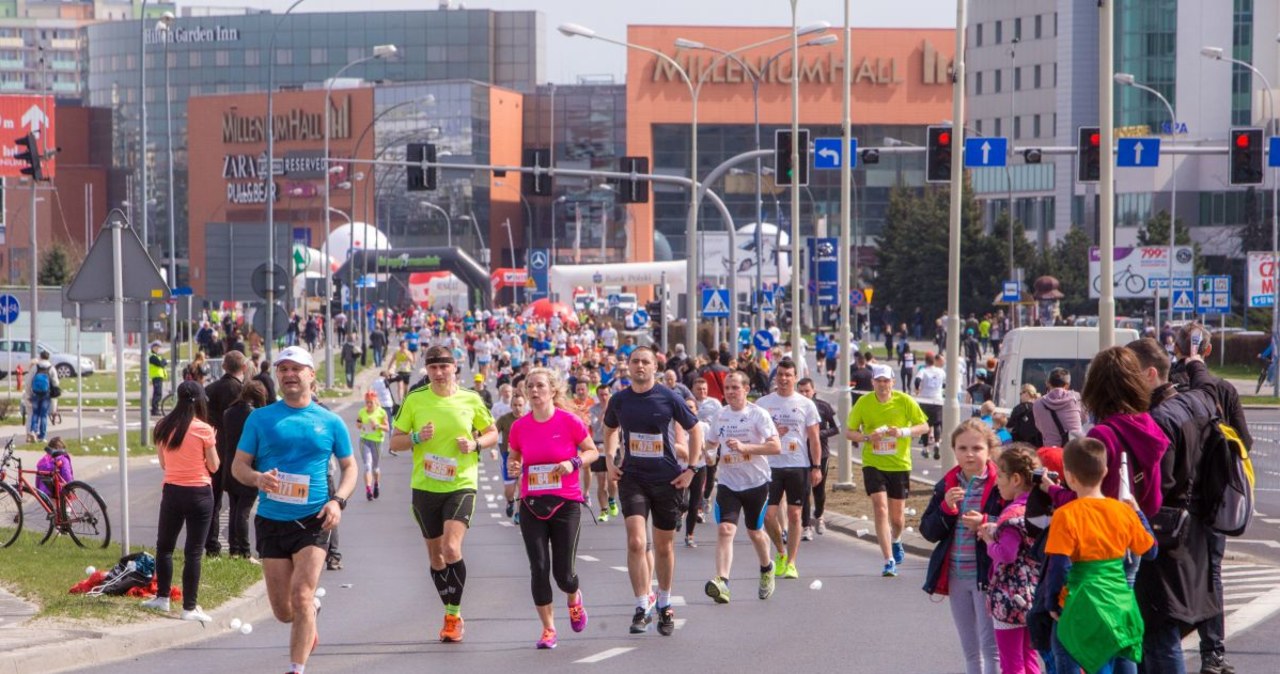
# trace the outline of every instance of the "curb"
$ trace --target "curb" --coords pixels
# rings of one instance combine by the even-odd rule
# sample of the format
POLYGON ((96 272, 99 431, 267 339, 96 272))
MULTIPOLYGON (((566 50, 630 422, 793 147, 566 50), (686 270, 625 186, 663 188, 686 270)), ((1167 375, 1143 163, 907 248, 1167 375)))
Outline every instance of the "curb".
MULTIPOLYGON (((827 528, 834 530, 851 537, 878 547, 879 543, 874 532, 874 522, 858 520, 846 515, 828 510, 823 515, 827 528)), ((906 552, 926 560, 932 555, 933 547, 926 542, 923 546, 917 533, 909 538, 905 537, 902 542, 906 552)))
POLYGON ((253 623, 271 616, 263 580, 248 588, 245 594, 210 612, 215 620, 204 628, 175 619, 158 619, 130 625, 97 629, 79 629, 51 630, 53 638, 47 642, 27 647, 15 647, 0 655, 0 674, 22 674, 33 671, 32 663, 37 663, 40 671, 54 673, 95 666, 132 658, 148 653, 205 640, 226 634, 223 627, 233 616, 253 623))

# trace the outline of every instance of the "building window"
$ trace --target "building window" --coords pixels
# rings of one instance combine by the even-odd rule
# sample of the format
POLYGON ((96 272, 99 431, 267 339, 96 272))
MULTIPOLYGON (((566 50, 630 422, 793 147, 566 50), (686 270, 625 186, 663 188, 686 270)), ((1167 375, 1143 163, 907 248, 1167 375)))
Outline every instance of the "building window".
POLYGON ((1043 35, 1043 28, 1042 15, 1037 14, 1034 18, 1034 39, 1041 39, 1043 35))
POLYGON ((189 52, 188 64, 192 68, 197 68, 201 66, 201 51, 193 50, 189 52))
POLYGON ((995 35, 994 40, 995 44, 1001 44, 1003 41, 1003 21, 995 21, 995 35))
POLYGON ((975 46, 979 47, 983 46, 984 26, 980 22, 976 27, 976 35, 975 46))
POLYGON ((1042 65, 1035 65, 1033 69, 1033 88, 1038 89, 1042 87, 1042 65))
POLYGON ((975 79, 975 95, 983 95, 983 72, 977 72, 975 79))
POLYGON ((1021 117, 1017 116, 1013 116, 1013 136, 1014 140, 1020 139, 1022 134, 1021 129, 1021 117))
POLYGON ((1054 11, 1053 28, 1053 35, 1056 39, 1059 33, 1058 28, 1058 13, 1054 11))
POLYGON ((1037 114, 1033 116, 1033 138, 1040 138, 1042 133, 1041 122, 1041 114, 1037 114))
POLYGON ((1000 137, 1002 134, 1002 118, 998 117, 994 119, 994 128, 993 135, 996 137, 1000 137))
POLYGON ((1022 33, 1022 20, 1020 17, 1014 19, 1014 34, 1013 38, 1016 40, 1021 41, 1022 33))
POLYGON ((229 50, 217 50, 215 53, 215 62, 217 66, 230 66, 230 54, 229 50))
POLYGON ((244 61, 246 66, 257 66, 261 65, 261 52, 256 49, 249 49, 244 51, 244 61))
POLYGON ((978 135, 982 135, 983 131, 983 123, 981 119, 977 119, 974 123, 975 130, 978 135))
POLYGON ((291 65, 293 62, 293 49, 276 49, 276 65, 291 65))
POLYGON ((318 65, 327 63, 327 48, 312 48, 310 51, 310 63, 313 65, 318 65))
POLYGON ((1001 93, 1003 88, 1002 75, 1003 71, 998 69, 994 73, 993 93, 1001 93))
POLYGON ((1022 79, 1021 74, 1023 68, 1015 67, 1013 68, 1014 82, 1014 91, 1021 91, 1022 87, 1022 79))

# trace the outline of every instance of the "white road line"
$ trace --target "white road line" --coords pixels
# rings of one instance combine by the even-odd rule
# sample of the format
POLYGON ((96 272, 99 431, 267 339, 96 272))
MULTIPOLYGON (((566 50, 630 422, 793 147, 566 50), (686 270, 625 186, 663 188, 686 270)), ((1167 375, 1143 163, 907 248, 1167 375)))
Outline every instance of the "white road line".
POLYGON ((485 504, 488 508, 492 509, 496 509, 498 508, 498 504, 493 502, 488 502, 485 504))
MULTIPOLYGON (((1266 594, 1266 590, 1255 592, 1251 592, 1235 594, 1224 594, 1224 601, 1230 601, 1247 600, 1256 598, 1266 594)), ((1228 607, 1224 610, 1230 610, 1233 608, 1243 608, 1241 607, 1228 607)))
POLYGON ((1232 542, 1238 544, 1253 544, 1264 545, 1273 548, 1280 549, 1280 542, 1269 540, 1247 539, 1241 539, 1237 538, 1232 542))
POLYGON ((687 604, 685 599, 683 596, 674 595, 670 596, 671 606, 686 606, 687 604))
POLYGON ((1232 583, 1225 583, 1225 587, 1226 591, 1257 590, 1267 591, 1276 587, 1278 583, 1265 579, 1250 579, 1250 582, 1232 583))
POLYGON ((1275 525, 1280 524, 1280 518, 1262 518, 1263 523, 1271 524, 1275 525))
POLYGON ((508 520, 504 520, 499 522, 500 526, 511 527, 515 527, 514 523, 508 520))
POLYGON ((1230 574, 1223 572, 1222 577, 1224 582, 1255 582, 1263 580, 1273 580, 1280 581, 1280 570, 1264 571, 1237 572, 1230 574))
POLYGON ((575 663, 582 664, 592 664, 627 653, 636 649, 633 647, 616 647, 601 652, 575 661, 575 663))
POLYGON ((499 518, 503 516, 503 514, 502 513, 498 513, 494 512, 496 513, 489 513, 492 518, 499 518))
POLYGON ((627 567, 621 566, 612 566, 610 568, 616 571, 622 572, 624 573, 628 572, 628 571, 627 567))
POLYGON ((578 559, 589 562, 596 562, 600 561, 599 559, 589 555, 577 555, 578 559))
MULTIPOLYGON (((1280 588, 1275 588, 1261 596, 1253 599, 1244 605, 1226 615, 1226 629, 1228 634, 1237 634, 1265 620, 1280 610, 1280 588)), ((1199 639, 1197 635, 1193 634, 1183 640, 1182 644, 1184 651, 1197 651, 1199 646, 1199 639)))
POLYGON ((674 618, 674 628, 678 630, 683 628, 688 620, 681 618, 674 618))
MULTIPOLYGON (((491 502, 495 501, 496 497, 496 495, 492 494, 485 494, 484 496, 486 501, 491 502)), ((486 484, 485 488, 487 489, 488 487, 486 484)))

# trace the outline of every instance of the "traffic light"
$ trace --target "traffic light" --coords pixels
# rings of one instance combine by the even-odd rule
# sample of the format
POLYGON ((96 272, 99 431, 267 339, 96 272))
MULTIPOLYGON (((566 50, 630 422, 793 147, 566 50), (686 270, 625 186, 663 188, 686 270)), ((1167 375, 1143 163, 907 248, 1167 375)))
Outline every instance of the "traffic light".
MULTIPOLYGON (((521 191, 527 196, 551 196, 553 192, 553 182, 550 176, 545 173, 521 172, 521 191)), ((548 171, 551 167, 551 160, 550 149, 544 148, 524 149, 522 167, 539 167, 548 171)))
POLYGON ((1236 128, 1231 130, 1229 150, 1230 185, 1257 185, 1263 183, 1263 131, 1259 128, 1236 128))
POLYGON ((1041 149, 1031 148, 1023 151, 1024 162, 1027 164, 1038 164, 1042 163, 1042 158, 1043 154, 1041 149))
MULTIPOLYGON (((620 203, 649 203, 649 180, 642 178, 638 178, 634 180, 627 179, 619 180, 617 184, 620 203)), ((637 157, 625 156, 620 159, 620 172, 642 174, 648 174, 650 170, 649 157, 637 157)))
POLYGON ((434 164, 437 159, 437 150, 435 144, 421 143, 408 143, 406 150, 406 160, 414 165, 407 166, 407 191, 434 191, 437 187, 437 167, 431 166, 424 169, 420 164, 424 161, 434 164))
POLYGON ((791 186, 794 180, 796 185, 807 186, 809 181, 809 149, 810 137, 808 129, 799 129, 799 166, 793 167, 791 162, 792 154, 792 135, 790 130, 778 129, 775 135, 775 177, 774 181, 776 186, 791 186))
POLYGON ((1100 181, 1101 147, 1100 131, 1099 127, 1079 127, 1078 131, 1077 154, 1077 182, 1084 183, 1096 183, 1100 181))
POLYGON ((932 126, 927 128, 926 161, 926 182, 937 183, 950 183, 952 175, 952 128, 948 126, 932 126))
POLYGON ((16 160, 27 164, 19 170, 24 175, 30 176, 36 181, 44 181, 45 177, 37 137, 34 131, 16 139, 16 144, 26 149, 14 154, 16 160))
POLYGON ((860 151, 860 155, 863 165, 870 165, 879 164, 880 160, 880 153, 878 149, 873 148, 869 148, 860 151))

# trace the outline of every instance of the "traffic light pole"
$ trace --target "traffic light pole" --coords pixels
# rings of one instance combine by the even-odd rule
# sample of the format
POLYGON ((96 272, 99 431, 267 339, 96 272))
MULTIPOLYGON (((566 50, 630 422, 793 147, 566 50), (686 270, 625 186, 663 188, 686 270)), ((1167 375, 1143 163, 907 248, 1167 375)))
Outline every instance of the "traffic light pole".
POLYGON ((953 72, 953 128, 949 214, 949 244, 946 335, 945 380, 942 431, 942 437, 937 439, 940 445, 945 445, 948 449, 942 453, 942 467, 948 471, 957 464, 950 440, 951 434, 960 422, 961 412, 959 394, 961 387, 959 366, 960 350, 961 216, 962 212, 963 166, 963 144, 964 130, 965 38, 967 27, 967 0, 957 0, 957 11, 955 36, 956 42, 953 72))
MULTIPOLYGON (((39 351, 38 346, 39 328, 38 323, 39 313, 38 290, 39 284, 38 279, 39 269, 38 265, 37 220, 37 179, 32 175, 30 186, 30 279, 31 290, 30 311, 30 354, 33 361, 37 360, 39 351)), ((32 147, 31 150, 34 154, 39 152, 38 147, 32 147)))
MULTIPOLYGON (((1098 0, 1100 57, 1099 62, 1099 116, 1101 156, 1099 192, 1099 264, 1101 279, 1114 279, 1115 165, 1114 149, 1115 145, 1114 94, 1114 0, 1098 0)), ((1100 283, 1098 309, 1099 349, 1107 349, 1115 344, 1115 289, 1113 283, 1100 283)))

